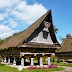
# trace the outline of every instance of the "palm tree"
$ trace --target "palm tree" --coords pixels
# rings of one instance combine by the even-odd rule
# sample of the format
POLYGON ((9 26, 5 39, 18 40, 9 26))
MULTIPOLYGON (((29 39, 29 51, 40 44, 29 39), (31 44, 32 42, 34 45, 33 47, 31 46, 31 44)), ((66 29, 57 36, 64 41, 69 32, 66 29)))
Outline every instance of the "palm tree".
POLYGON ((54 31, 57 35, 59 29, 54 26, 54 31))

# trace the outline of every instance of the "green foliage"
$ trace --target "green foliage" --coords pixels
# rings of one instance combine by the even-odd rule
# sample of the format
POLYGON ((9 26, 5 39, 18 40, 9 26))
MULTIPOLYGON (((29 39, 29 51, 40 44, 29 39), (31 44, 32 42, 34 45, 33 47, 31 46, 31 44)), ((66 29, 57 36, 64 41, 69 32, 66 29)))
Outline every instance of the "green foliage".
POLYGON ((54 31, 57 35, 59 29, 54 26, 54 31))
POLYGON ((0 63, 1 65, 2 58, 0 55, 0 63))
POLYGON ((55 61, 55 56, 51 56, 50 61, 54 63, 55 61))
POLYGON ((19 33, 14 33, 13 36, 18 34, 19 33))
POLYGON ((57 57, 53 56, 50 58, 50 61, 54 63, 55 62, 55 58, 57 57))
POLYGON ((50 61, 53 62, 53 58, 50 58, 50 61))
POLYGON ((60 60, 58 56, 57 61, 57 63, 60 63, 60 60))
POLYGON ((43 57, 43 62, 46 62, 46 59, 45 61, 46 57, 43 57))
POLYGON ((0 38, 0 46, 5 40, 6 39, 2 39, 2 41, 0 38))
POLYGON ((18 34, 19 32, 20 34, 20 31, 15 33, 14 32, 13 36, 18 34))
POLYGON ((55 62, 55 56, 53 56, 53 60, 51 61, 55 62))

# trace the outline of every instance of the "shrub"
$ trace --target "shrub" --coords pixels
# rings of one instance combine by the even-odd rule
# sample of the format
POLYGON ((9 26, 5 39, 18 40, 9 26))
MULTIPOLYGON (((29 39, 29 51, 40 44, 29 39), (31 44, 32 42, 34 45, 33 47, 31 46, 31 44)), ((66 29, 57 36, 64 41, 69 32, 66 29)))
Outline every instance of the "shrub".
POLYGON ((53 56, 53 62, 55 62, 55 56, 53 56))
POLYGON ((1 65, 2 58, 0 55, 0 63, 1 65))
POLYGON ((57 59, 58 64, 60 61, 59 56, 57 59))

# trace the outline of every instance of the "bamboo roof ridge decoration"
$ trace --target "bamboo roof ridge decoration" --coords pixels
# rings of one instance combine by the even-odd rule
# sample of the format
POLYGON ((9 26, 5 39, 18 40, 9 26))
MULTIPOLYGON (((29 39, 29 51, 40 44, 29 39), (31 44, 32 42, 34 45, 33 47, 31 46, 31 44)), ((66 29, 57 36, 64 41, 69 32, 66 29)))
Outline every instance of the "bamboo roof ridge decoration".
POLYGON ((70 33, 66 35, 67 38, 71 37, 70 33))
POLYGON ((60 46, 60 45, 57 40, 55 35, 53 26, 52 19, 51 10, 50 10, 47 12, 35 22, 25 30, 19 33, 18 34, 7 38, 4 42, 0 47, 0 49, 3 49, 11 47, 18 47, 22 45, 23 44, 25 44, 23 42, 37 29, 40 25, 42 23, 44 22, 42 21, 46 21, 51 23, 49 30, 51 38, 54 44, 56 44, 59 48, 60 46))

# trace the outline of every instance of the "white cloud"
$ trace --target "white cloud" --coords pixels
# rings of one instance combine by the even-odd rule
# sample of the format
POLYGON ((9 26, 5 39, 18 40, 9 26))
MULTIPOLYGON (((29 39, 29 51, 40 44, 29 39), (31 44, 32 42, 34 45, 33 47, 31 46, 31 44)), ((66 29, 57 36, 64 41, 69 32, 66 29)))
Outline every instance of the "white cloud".
POLYGON ((17 25, 17 22, 16 22, 11 19, 9 21, 10 25, 9 23, 10 27, 14 28, 17 27, 18 23, 17 25))
POLYGON ((18 3, 15 9, 19 10, 20 11, 25 11, 26 7, 27 9, 27 5, 26 1, 20 1, 22 2, 18 3))
POLYGON ((4 22, 4 24, 8 23, 8 27, 9 26, 12 28, 16 28, 18 26, 17 22, 16 22, 12 19, 10 18, 9 20, 4 22))
POLYGON ((0 25, 0 38, 3 39, 8 37, 12 35, 13 33, 18 32, 20 31, 18 30, 13 30, 7 26, 3 25, 0 25))
POLYGON ((1 13, 0 16, 0 20, 4 20, 8 15, 7 13, 1 13))
POLYGON ((4 25, 0 25, 0 34, 3 33, 5 33, 11 30, 10 28, 4 25))
POLYGON ((5 19, 5 17, 9 17, 7 15, 12 15, 18 19, 22 20, 22 21, 25 21, 26 23, 31 24, 36 21, 40 17, 45 13, 47 12, 47 9, 42 4, 38 4, 38 3, 32 4, 32 5, 28 5, 26 1, 23 1, 23 0, 0 0, 0 7, 2 9, 4 8, 5 11, 6 13, 6 14, 2 14, 0 15, 1 17, 0 17, 0 20, 4 20, 5 19), (6 15, 6 14, 8 14, 6 15))
MULTIPOLYGON (((20 30, 16 30, 16 28, 18 25, 18 23, 20 20, 21 21, 27 24, 31 24, 37 20, 39 18, 45 13, 47 12, 47 9, 41 4, 35 3, 31 5, 28 5, 26 1, 27 0, 0 0, 0 10, 2 10, 2 12, 0 12, 0 22, 2 19, 3 23, 1 24, 0 25, 0 38, 5 38, 12 35, 14 33, 19 31, 20 30), (14 28, 15 28, 15 30, 11 30, 14 28), (18 19, 19 21, 17 22, 16 22, 18 19), (16 21, 14 20, 16 19, 16 21)), ((21 27, 22 25, 21 23, 21 26, 18 27, 21 27)))
POLYGON ((42 4, 38 4, 36 3, 32 5, 26 5, 28 4, 24 1, 20 3, 16 6, 15 10, 14 10, 10 13, 15 16, 15 17, 24 21, 29 24, 31 24, 35 21, 45 13, 47 12, 47 8, 46 10, 45 8, 42 4))
POLYGON ((15 4, 19 2, 21 0, 0 0, 0 7, 1 9, 7 7, 11 7, 15 4))

